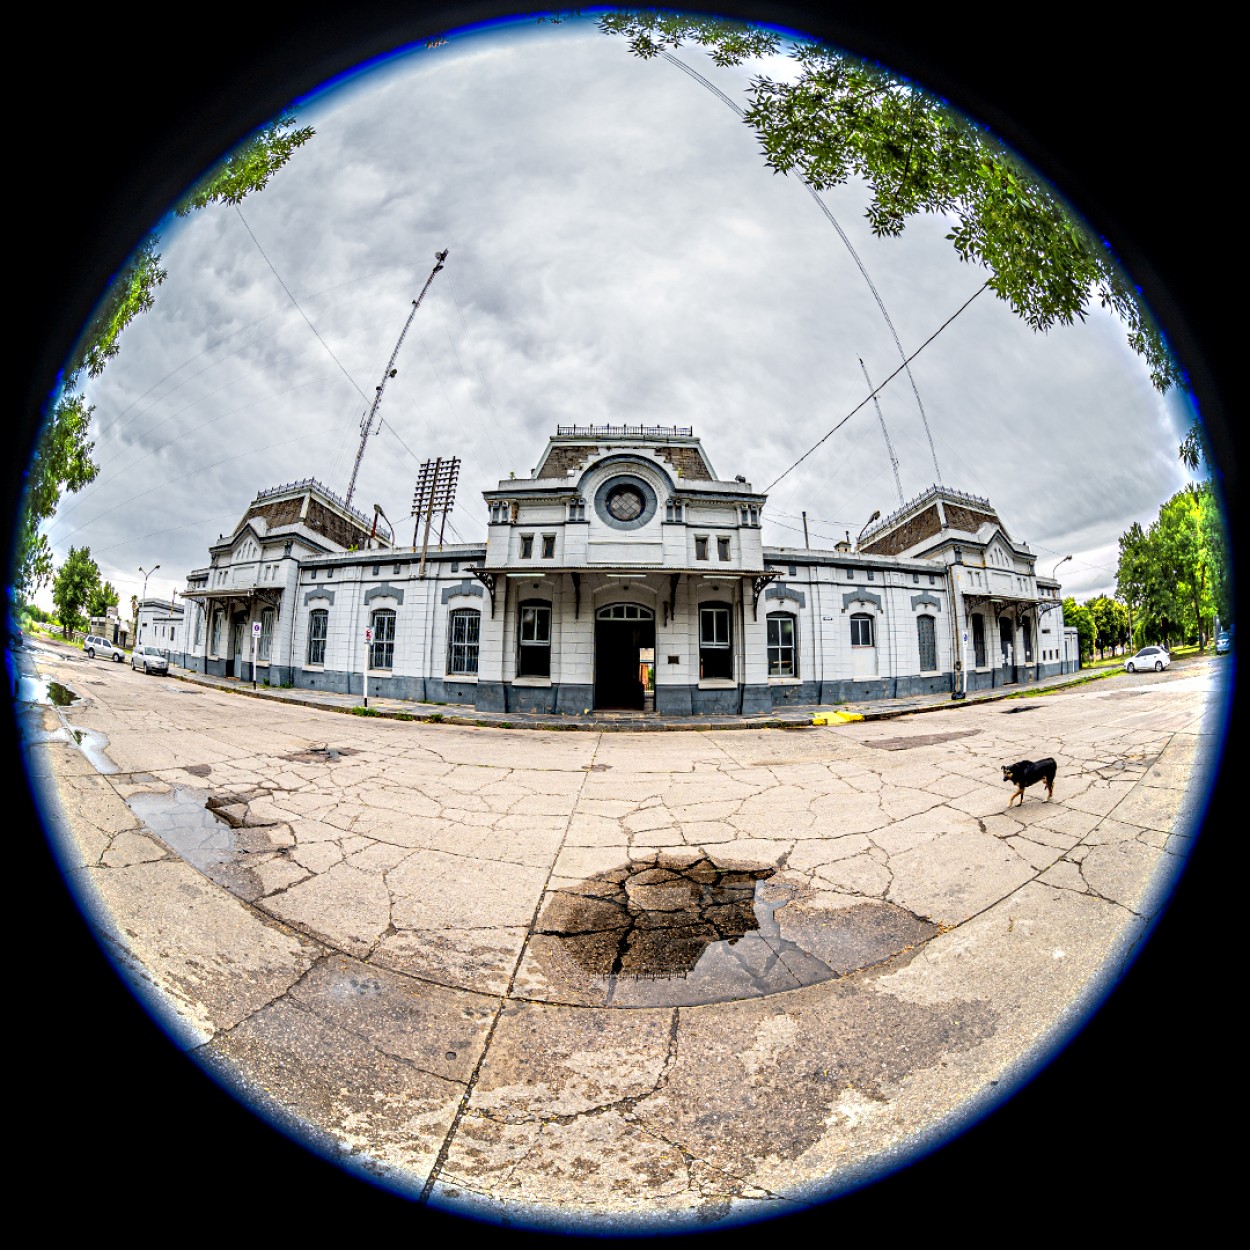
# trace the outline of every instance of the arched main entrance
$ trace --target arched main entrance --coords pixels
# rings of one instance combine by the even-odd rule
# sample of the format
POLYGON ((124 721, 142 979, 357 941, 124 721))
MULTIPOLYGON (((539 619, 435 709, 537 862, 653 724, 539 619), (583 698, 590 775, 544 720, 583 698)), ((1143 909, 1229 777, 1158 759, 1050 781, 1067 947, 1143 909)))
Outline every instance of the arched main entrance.
POLYGON ((654 673, 655 624, 654 611, 634 603, 617 603, 602 607, 595 614, 595 708, 643 709, 647 704, 645 679, 648 668, 654 673))

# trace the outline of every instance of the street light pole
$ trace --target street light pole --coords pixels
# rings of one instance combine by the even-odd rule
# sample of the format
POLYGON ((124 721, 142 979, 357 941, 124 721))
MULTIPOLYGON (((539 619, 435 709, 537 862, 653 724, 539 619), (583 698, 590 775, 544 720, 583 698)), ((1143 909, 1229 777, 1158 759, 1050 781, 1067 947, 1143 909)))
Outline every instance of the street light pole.
MULTIPOLYGON (((144 599, 146 598, 146 586, 148 578, 151 574, 158 570, 161 566, 157 564, 150 570, 145 571, 140 565, 138 571, 144 575, 143 587, 140 599, 139 612, 141 612, 144 599)), ((138 645, 140 638, 140 631, 137 618, 136 621, 136 634, 135 645, 138 645)))

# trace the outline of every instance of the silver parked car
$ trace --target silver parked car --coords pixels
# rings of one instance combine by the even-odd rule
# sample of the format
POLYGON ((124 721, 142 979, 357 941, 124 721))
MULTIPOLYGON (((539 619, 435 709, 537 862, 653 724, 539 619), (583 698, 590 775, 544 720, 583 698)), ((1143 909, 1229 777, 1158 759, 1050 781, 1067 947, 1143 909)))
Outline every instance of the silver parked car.
POLYGON ((1125 669, 1129 672, 1135 672, 1141 670, 1161 671, 1170 665, 1170 656, 1165 648, 1157 646, 1149 646, 1144 648, 1125 662, 1125 669))
POLYGON ((168 661, 164 653, 156 647, 151 645, 145 645, 134 648, 131 659, 132 669, 142 668, 145 673, 168 674, 168 661))
POLYGON ((124 658, 124 652, 120 647, 101 636, 87 635, 84 641, 83 648, 88 658, 93 659, 98 654, 115 662, 122 662, 124 658))

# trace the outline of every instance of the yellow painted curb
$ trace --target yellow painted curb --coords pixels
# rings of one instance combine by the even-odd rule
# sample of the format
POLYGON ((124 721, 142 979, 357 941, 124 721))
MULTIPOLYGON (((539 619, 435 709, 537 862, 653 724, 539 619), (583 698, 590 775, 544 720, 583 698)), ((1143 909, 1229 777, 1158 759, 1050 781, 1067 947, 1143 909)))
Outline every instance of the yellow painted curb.
POLYGON ((836 711, 829 713, 818 713, 813 718, 812 725, 823 726, 864 720, 863 714, 836 711))

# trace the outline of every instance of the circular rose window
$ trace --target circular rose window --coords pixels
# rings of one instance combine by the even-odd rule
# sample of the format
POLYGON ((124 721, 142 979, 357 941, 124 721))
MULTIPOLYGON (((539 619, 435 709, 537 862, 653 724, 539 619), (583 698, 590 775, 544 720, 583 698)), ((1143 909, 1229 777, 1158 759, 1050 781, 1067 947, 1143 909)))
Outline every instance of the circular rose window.
POLYGON ((646 504, 643 495, 636 487, 626 484, 618 486, 611 491, 606 501, 607 510, 615 520, 624 522, 636 520, 642 513, 646 504))

